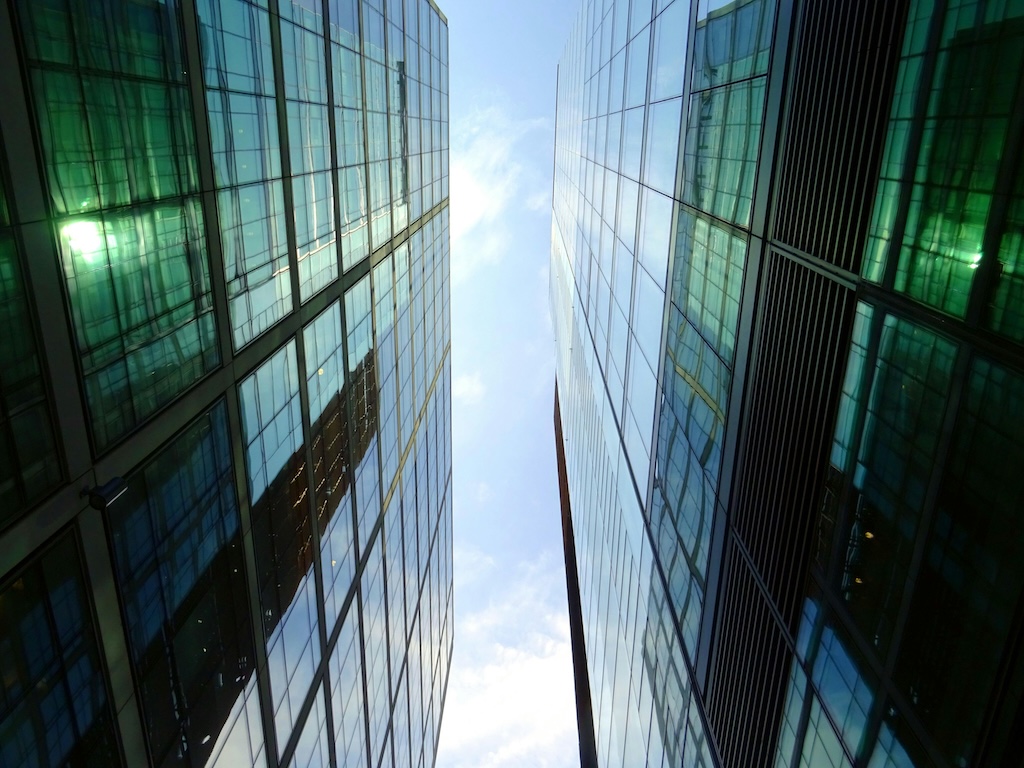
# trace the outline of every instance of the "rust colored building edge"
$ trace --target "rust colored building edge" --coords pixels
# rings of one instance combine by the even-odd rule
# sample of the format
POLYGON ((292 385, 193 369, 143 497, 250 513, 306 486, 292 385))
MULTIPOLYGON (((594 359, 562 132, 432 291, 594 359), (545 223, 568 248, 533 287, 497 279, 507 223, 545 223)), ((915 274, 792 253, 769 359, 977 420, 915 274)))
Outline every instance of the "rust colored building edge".
POLYGON ((554 424, 558 470, 564 556, 565 560, 571 644, 574 668, 574 684, 576 700, 580 758, 581 768, 594 768, 598 766, 594 732, 593 712, 583 637, 583 627, 578 574, 575 559, 575 545, 573 536, 571 507, 566 476, 558 392, 556 383, 554 402, 554 424))

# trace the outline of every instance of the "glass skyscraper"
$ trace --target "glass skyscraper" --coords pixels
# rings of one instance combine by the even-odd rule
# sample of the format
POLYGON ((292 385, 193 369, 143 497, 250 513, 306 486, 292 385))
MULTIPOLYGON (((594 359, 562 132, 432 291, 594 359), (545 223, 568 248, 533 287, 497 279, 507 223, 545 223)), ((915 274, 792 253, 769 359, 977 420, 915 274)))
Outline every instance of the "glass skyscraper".
POLYGON ((6 0, 0 8, 0 359, 0 766, 433 766, 453 646, 447 20, 428 0, 6 0))
POLYGON ((1024 318, 1020 278, 1024 254, 1024 3, 1007 0, 899 0, 895 2, 817 2, 807 0, 585 0, 559 66, 550 290, 557 342, 555 422, 582 758, 584 766, 755 766, 848 768, 1019 766, 1024 749, 1024 318))

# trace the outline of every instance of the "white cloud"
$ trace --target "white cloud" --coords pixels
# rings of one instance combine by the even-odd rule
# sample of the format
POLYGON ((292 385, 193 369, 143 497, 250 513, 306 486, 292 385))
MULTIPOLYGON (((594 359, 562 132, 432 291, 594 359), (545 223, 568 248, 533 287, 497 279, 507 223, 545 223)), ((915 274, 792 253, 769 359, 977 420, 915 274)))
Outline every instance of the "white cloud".
POLYGON ((476 109, 460 121, 452 136, 450 174, 452 281, 456 284, 464 280, 479 266, 500 261, 512 236, 505 221, 508 209, 521 200, 528 210, 542 210, 549 194, 544 185, 545 181, 521 160, 522 143, 537 133, 551 131, 551 121, 545 118, 512 120, 502 107, 492 106, 476 109))
POLYGON ((494 558, 475 548, 455 545, 453 552, 455 578, 461 587, 465 587, 490 573, 496 564, 494 558))
POLYGON ((477 487, 476 498, 477 501, 482 504, 486 503, 494 498, 494 494, 489 484, 485 482, 480 482, 477 487))
POLYGON ((529 197, 526 202, 526 206, 529 210, 538 212, 548 210, 550 207, 550 194, 546 191, 540 191, 529 197))
POLYGON ((482 400, 486 392, 486 387, 479 372, 454 376, 452 384, 452 396, 457 400, 466 405, 470 405, 478 403, 482 400))
MULTIPOLYGON (((462 613, 456 611, 455 652, 448 688, 437 765, 441 768, 517 768, 521 766, 556 768, 578 765, 579 760, 568 619, 561 563, 554 557, 544 556, 532 562, 522 563, 509 574, 502 589, 493 592, 487 605, 462 613)), ((473 575, 459 568, 458 559, 455 572, 457 595, 462 580, 473 575)))

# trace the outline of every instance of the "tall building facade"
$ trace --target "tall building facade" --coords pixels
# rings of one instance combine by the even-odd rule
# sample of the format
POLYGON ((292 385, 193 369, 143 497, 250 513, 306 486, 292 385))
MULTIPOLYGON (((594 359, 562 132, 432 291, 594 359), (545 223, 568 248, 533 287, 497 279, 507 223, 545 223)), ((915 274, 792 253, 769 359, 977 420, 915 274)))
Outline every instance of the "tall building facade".
POLYGON ((989 0, 907 0, 857 3, 802 0, 584 0, 558 70, 550 293, 558 346, 555 417, 582 759, 585 765, 842 767, 1019 766, 1024 758, 1024 400, 1024 69, 1024 3, 989 0))
POLYGON ((0 276, 0 766, 430 766, 434 763, 452 646, 452 605, 447 20, 430 0, 2 0, 0 16, 0 276))

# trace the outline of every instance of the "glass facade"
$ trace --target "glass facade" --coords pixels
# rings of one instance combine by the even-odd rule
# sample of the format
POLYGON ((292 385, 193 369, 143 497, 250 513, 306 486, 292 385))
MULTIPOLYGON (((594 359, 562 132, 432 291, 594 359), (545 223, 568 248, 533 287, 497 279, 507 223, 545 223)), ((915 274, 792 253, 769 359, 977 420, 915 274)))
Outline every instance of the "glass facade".
POLYGON ((4 334, 0 342, 0 511, 0 531, 13 521, 27 506, 55 487, 61 478, 61 470, 56 451, 52 427, 51 410, 46 393, 45 376, 39 354, 30 295, 26 285, 22 251, 17 244, 13 211, 7 201, 6 179, 0 177, 0 308, 0 324, 7 329, 20 328, 23 332, 4 334))
POLYGON ((317 766, 433 766, 444 703, 453 633, 447 19, 430 0, 108 0, 86 3, 24 1, 0 15, 0 49, 25 106, 0 110, 0 304, 11 329, 0 346, 0 759, 2 765, 317 766))
POLYGON ((77 543, 73 534, 65 534, 0 584, 0 616, 3 632, 0 643, 3 683, 0 715, 0 754, 5 765, 123 764, 116 735, 109 690, 104 680, 96 635, 77 543))
MULTIPOLYGON (((735 178, 754 175, 743 165, 760 124, 760 108, 748 94, 738 97, 750 110, 732 110, 728 86, 706 94, 693 91, 686 79, 687 41, 696 28, 709 57, 725 56, 688 2, 584 4, 559 69, 551 291, 558 343, 558 396, 566 436, 566 468, 582 600, 583 628, 599 765, 715 765, 684 641, 693 654, 700 617, 723 420, 731 377, 721 358, 731 359, 745 251, 745 233, 722 224, 716 216, 746 223, 750 211, 732 191, 735 178), (657 485, 653 502, 647 499, 651 472, 657 485), (676 628, 679 618, 689 622, 682 636, 676 628)), ((754 88, 748 72, 736 67, 746 92, 754 88)))
POLYGON ((952 766, 1010 764, 1024 747, 1017 734, 1024 683, 1019 619, 1024 582, 1019 563, 1024 540, 1015 516, 1024 492, 1012 467, 1022 459, 1024 355, 1016 320, 1024 113, 1018 62, 1024 46, 1024 7, 1020 3, 904 0, 883 19, 843 3, 585 0, 559 66, 550 288, 557 352, 556 419, 564 439, 563 523, 572 527, 583 653, 573 659, 588 681, 598 765, 952 766), (781 195, 791 168, 819 175, 815 187, 856 206, 842 213, 856 227, 829 245, 805 246, 838 222, 820 218, 821 200, 781 195), (837 94, 871 76, 874 103, 845 104, 837 94), (833 148, 843 141, 854 148, 846 161, 833 148), (861 55, 884 47, 891 61, 861 55), (844 133, 858 115, 864 134, 844 133), (793 228, 816 235, 794 240, 793 228))

